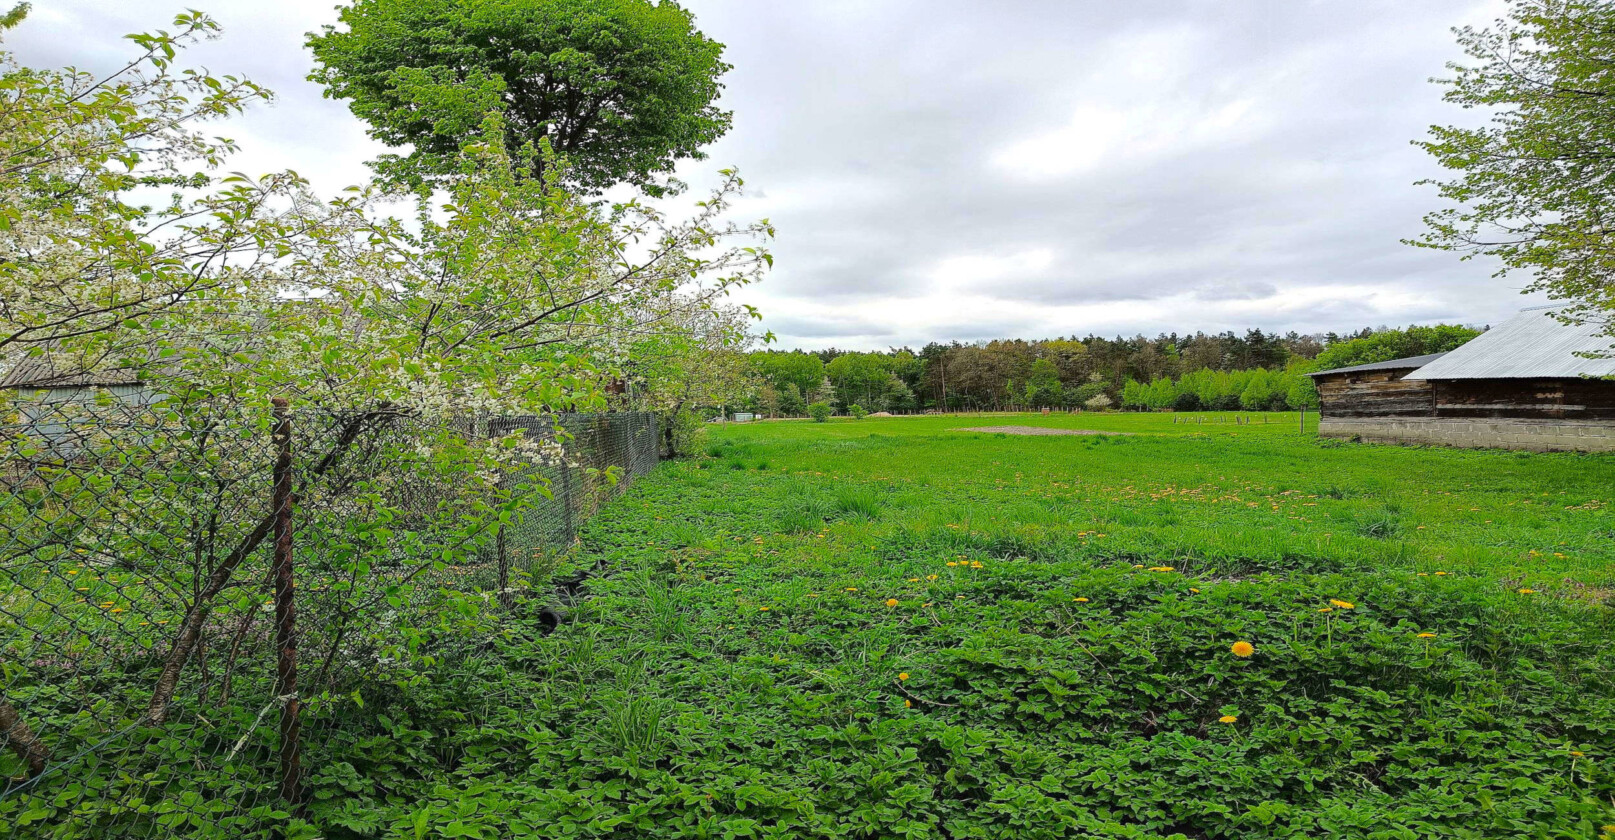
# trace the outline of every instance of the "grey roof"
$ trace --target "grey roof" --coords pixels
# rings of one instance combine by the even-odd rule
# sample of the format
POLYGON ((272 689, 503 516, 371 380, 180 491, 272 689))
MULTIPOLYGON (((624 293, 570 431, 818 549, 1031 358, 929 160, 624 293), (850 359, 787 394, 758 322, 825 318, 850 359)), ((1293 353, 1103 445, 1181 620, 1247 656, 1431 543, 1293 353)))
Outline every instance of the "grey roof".
POLYGON ((1444 356, 1446 352, 1402 358, 1338 368, 1305 374, 1309 376, 1317 376, 1330 374, 1384 370, 1411 369, 1419 368, 1444 356))
POLYGON ((0 377, 0 388, 65 388, 128 385, 140 384, 139 378, 128 370, 85 370, 72 368, 58 369, 49 354, 21 359, 0 377))
POLYGON ((1410 380, 1537 378, 1566 378, 1615 375, 1615 358, 1610 355, 1615 348, 1615 338, 1605 333, 1605 325, 1593 319, 1577 324, 1566 324, 1554 316, 1565 304, 1526 309, 1435 361, 1422 367, 1405 377, 1410 380), (1588 358, 1578 353, 1603 353, 1605 358, 1588 358))

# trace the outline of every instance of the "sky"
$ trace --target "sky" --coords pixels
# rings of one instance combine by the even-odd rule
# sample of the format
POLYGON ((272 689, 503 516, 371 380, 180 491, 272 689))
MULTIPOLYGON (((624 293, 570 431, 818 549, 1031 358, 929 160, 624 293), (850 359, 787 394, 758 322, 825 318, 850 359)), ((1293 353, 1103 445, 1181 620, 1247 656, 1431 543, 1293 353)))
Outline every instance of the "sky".
MULTIPOLYGON (((1445 174, 1413 143, 1433 124, 1472 123, 1481 116, 1445 103, 1432 79, 1461 57, 1450 28, 1493 21, 1502 10, 1499 0, 998 0, 817 0, 785 4, 747 0, 686 0, 705 34, 727 45, 722 107, 734 110, 734 127, 699 160, 679 167, 693 201, 724 167, 739 168, 749 193, 735 208, 737 219, 769 218, 777 228, 775 271, 737 298, 760 308, 780 347, 876 349, 941 341, 1260 329, 1313 333, 1416 323, 1491 324, 1541 299, 1519 295, 1524 276, 1495 277, 1496 263, 1402 244, 1422 231, 1421 216, 1441 206, 1433 187, 1415 182, 1445 174)), ((26 65, 104 68, 132 52, 123 34, 164 27, 186 7, 199 7, 224 24, 223 37, 189 51, 190 60, 217 73, 243 74, 276 91, 278 99, 219 128, 243 147, 229 169, 253 175, 294 168, 327 195, 366 178, 365 162, 385 150, 346 109, 305 78, 312 64, 303 35, 337 19, 332 0, 36 1, 29 19, 6 43, 26 65)))

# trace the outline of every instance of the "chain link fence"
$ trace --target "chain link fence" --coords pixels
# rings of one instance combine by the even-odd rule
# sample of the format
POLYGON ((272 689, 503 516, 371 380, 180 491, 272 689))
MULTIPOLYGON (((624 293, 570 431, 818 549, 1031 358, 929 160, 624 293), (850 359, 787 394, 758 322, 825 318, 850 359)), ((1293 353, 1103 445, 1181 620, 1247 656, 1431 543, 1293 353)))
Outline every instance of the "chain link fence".
POLYGON ((648 413, 483 418, 434 426, 390 409, 339 415, 287 406, 203 410, 69 395, 14 404, 0 416, 0 824, 8 837, 282 837, 323 835, 299 820, 308 775, 341 763, 341 738, 330 738, 329 709, 357 688, 382 679, 420 649, 461 643, 428 630, 446 604, 492 621, 542 583, 592 513, 658 462, 657 421, 648 413), (496 470, 442 453, 498 439, 502 451, 496 470))

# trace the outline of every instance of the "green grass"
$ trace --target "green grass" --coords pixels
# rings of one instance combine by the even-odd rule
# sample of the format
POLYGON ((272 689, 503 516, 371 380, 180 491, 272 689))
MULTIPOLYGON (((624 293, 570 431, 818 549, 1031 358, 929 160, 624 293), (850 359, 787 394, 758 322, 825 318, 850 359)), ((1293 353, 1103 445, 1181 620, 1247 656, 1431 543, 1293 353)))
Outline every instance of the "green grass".
POLYGON ((456 657, 365 704, 379 724, 339 727, 318 746, 357 772, 311 779, 325 836, 828 837, 990 838, 1597 837, 1615 818, 1615 622, 1615 458, 1373 446, 1323 441, 1298 431, 1295 414, 1247 424, 1174 424, 1170 415, 1079 415, 760 423, 714 429, 703 458, 665 464, 587 526, 576 563, 601 569, 569 624, 541 639, 520 621, 487 653, 456 657), (1121 431, 1129 436, 1012 436, 952 430, 1009 423, 1121 431), (1256 647, 1249 659, 1230 651, 1241 640, 1256 647))

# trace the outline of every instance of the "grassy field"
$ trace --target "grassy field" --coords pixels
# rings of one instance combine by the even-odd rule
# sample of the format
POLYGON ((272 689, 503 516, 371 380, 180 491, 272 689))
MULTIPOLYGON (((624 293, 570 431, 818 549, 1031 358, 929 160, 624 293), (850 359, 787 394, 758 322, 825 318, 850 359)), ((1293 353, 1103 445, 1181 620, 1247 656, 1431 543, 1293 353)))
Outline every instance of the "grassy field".
POLYGON ((1615 609, 1615 458, 1370 446, 1317 440, 1284 414, 1251 423, 1174 424, 1172 415, 1038 416, 1022 415, 781 422, 713 428, 703 457, 665 464, 589 524, 576 562, 599 570, 569 622, 551 636, 511 628, 494 654, 452 663, 400 695, 371 701, 393 733, 387 743, 332 741, 356 771, 322 807, 326 825, 346 819, 356 836, 769 837, 1043 838, 1484 837, 1615 837, 1615 609), (1015 436, 967 430, 1005 423, 1124 432, 1116 436, 1015 436))

